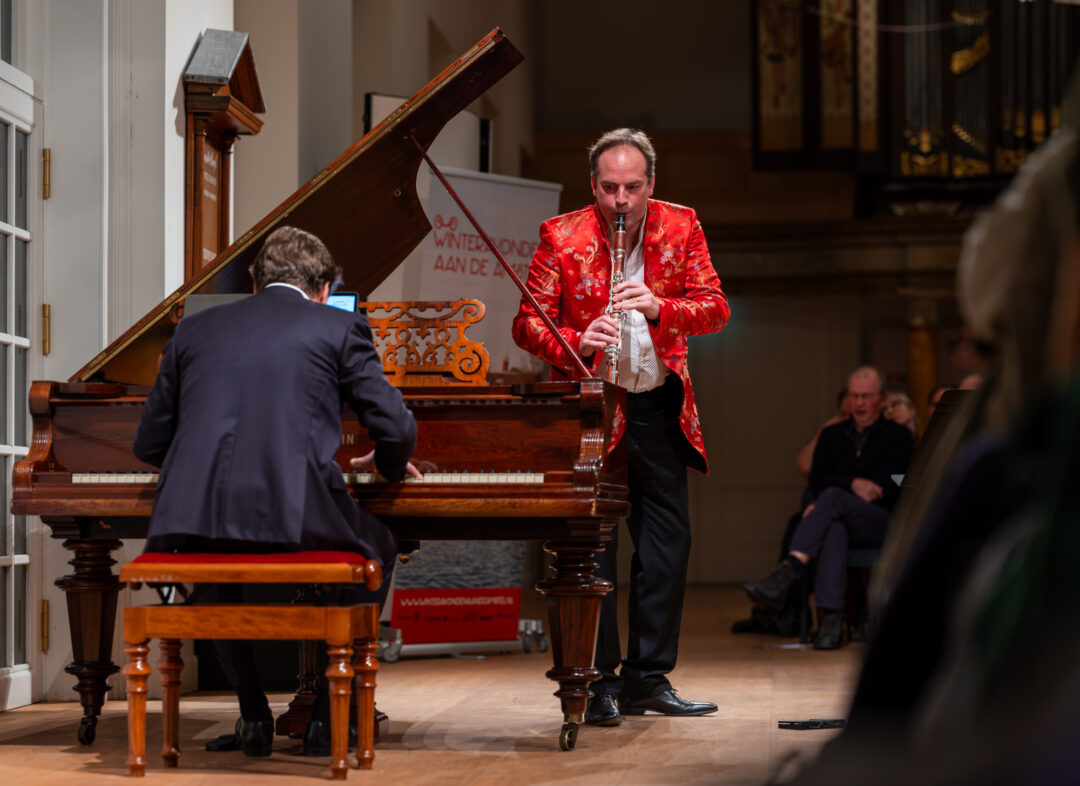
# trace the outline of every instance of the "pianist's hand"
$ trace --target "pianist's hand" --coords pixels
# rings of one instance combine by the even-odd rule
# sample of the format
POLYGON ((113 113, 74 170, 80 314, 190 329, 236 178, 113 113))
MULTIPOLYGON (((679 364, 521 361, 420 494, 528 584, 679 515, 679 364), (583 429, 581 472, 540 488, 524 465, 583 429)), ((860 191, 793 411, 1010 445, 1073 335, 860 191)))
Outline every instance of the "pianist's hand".
MULTIPOLYGON (((350 462, 351 467, 355 469, 374 469, 374 450, 367 454, 351 459, 350 462)), ((406 467, 406 476, 416 478, 422 478, 422 474, 418 468, 410 461, 406 467)))

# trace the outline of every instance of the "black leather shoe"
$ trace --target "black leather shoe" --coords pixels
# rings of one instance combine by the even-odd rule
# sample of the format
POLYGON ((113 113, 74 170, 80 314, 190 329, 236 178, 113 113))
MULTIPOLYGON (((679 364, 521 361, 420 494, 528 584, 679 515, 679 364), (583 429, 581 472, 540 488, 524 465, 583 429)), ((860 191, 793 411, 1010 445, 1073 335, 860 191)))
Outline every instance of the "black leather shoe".
POLYGON ((619 709, 613 696, 609 694, 595 695, 588 700, 587 706, 584 716, 584 722, 589 725, 604 726, 613 726, 621 724, 621 717, 619 709))
POLYGON ((242 750, 246 756, 263 757, 271 755, 273 732, 273 720, 246 722, 242 718, 238 718, 235 724, 233 733, 222 735, 205 743, 205 751, 216 752, 242 750))
POLYGON ((843 612, 821 609, 820 614, 819 629, 814 639, 813 648, 819 650, 836 650, 841 646, 843 633, 843 612))
POLYGON ((753 602, 778 611, 783 608, 788 598, 789 591, 797 577, 794 568, 785 560, 778 565, 768 576, 760 580, 743 584, 743 588, 753 602))
POLYGON ((709 714, 717 711, 717 705, 709 702, 693 702, 682 699, 672 687, 667 690, 654 696, 630 700, 620 699, 618 706, 622 714, 636 716, 643 715, 647 712, 671 716, 695 716, 709 714))
POLYGON ((212 752, 231 751, 240 749, 240 735, 242 723, 242 718, 238 718, 235 724, 233 733, 221 735, 205 743, 205 750, 212 752))
MULTIPOLYGON (((307 722, 303 738, 303 750, 305 756, 318 757, 328 757, 331 752, 330 747, 331 743, 330 722, 312 719, 307 722)), ((354 723, 349 723, 348 747, 353 748, 357 746, 358 737, 357 728, 354 723)))
POLYGON ((243 721, 240 726, 239 735, 240 748, 245 756, 254 757, 266 757, 272 754, 272 742, 274 734, 274 724, 272 720, 265 721, 243 721))

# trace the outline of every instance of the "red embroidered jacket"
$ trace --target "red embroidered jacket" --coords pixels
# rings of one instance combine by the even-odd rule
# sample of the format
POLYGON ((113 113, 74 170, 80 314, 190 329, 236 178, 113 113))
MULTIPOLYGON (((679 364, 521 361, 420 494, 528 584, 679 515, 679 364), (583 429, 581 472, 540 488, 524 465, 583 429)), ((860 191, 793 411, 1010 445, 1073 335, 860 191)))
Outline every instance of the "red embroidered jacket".
MULTIPOLYGON (((687 366, 687 337, 721 330, 730 317, 730 308, 712 264, 702 228, 692 208, 650 199, 645 221, 644 248, 644 280, 661 304, 657 326, 649 325, 652 341, 662 362, 681 379, 684 394, 680 422, 686 438, 701 458, 688 464, 707 473, 707 458, 687 366)), ((602 215, 595 205, 547 220, 540 227, 540 243, 530 265, 527 286, 573 348, 578 348, 582 332, 608 306, 611 254, 602 215)), ((527 300, 523 297, 512 327, 514 340, 520 347, 552 364, 552 377, 577 378, 581 376, 527 300)), ((625 426, 621 412, 616 414, 613 443, 622 438, 625 426)), ((597 351, 591 359, 595 366, 602 354, 597 351)))

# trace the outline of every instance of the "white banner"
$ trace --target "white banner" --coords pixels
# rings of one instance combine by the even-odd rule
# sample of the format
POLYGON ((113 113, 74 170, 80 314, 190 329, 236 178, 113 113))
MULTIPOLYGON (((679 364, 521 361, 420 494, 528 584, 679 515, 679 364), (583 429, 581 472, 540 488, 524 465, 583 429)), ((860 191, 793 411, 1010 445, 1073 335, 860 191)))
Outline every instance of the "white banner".
MULTIPOLYGON (((491 372, 540 372, 543 362, 517 348, 511 336, 511 324, 522 295, 480 235, 440 183, 422 168, 417 190, 433 228, 395 274, 369 296, 373 300, 452 300, 470 297, 484 302, 486 311, 483 321, 468 330, 471 339, 482 341, 491 358, 491 372)), ((538 240, 539 223, 557 214, 561 185, 462 170, 442 169, 444 175, 494 244, 524 283, 538 240)))

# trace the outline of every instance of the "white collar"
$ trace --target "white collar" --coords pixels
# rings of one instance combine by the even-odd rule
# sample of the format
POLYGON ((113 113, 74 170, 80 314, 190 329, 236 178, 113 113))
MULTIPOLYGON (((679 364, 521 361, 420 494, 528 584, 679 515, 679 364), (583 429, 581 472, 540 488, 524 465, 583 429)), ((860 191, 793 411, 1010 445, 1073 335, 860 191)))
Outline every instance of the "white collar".
POLYGON ((264 287, 265 290, 271 287, 286 287, 294 290, 302 295, 305 299, 310 301, 310 296, 300 288, 292 284, 284 282, 272 282, 264 287))

